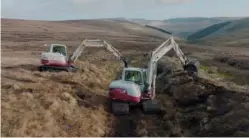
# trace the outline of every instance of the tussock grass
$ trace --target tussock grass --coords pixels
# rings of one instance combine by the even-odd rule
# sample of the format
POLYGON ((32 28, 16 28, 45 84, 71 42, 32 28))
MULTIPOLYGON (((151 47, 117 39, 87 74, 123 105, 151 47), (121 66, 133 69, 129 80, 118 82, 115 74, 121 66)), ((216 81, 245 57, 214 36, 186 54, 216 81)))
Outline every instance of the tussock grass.
POLYGON ((70 73, 62 72, 56 73, 42 72, 19 69, 15 69, 15 73, 10 70, 4 70, 3 78, 9 81, 2 81, 2 98, 1 96, 2 104, 2 136, 104 136, 110 127, 108 127, 109 119, 109 112, 106 110, 108 86, 114 75, 115 70, 105 68, 111 63, 101 66, 95 65, 88 62, 81 62, 84 66, 81 71, 74 73, 70 73))

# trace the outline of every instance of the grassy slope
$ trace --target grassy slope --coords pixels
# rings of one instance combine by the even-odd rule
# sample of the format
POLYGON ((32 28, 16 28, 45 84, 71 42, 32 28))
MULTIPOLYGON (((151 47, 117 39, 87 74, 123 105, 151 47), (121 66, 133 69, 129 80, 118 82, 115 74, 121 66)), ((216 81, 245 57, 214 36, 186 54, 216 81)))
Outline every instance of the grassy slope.
POLYGON ((204 42, 208 42, 210 44, 214 44, 216 43, 226 45, 232 45, 232 46, 236 45, 240 45, 242 46, 249 43, 249 38, 248 40, 249 34, 249 18, 243 18, 245 19, 235 20, 235 21, 218 24, 213 25, 195 33, 187 38, 190 40, 200 40, 204 42))
MULTIPOLYGON (((83 58, 86 60, 80 63, 81 71, 77 73, 41 73, 36 71, 37 65, 27 59, 38 59, 42 48, 36 43, 45 42, 49 42, 56 39, 60 42, 80 41, 82 37, 91 37, 94 35, 102 38, 106 37, 114 42, 117 38, 117 34, 122 35, 127 32, 119 31, 111 33, 100 34, 99 29, 94 28, 90 28, 92 24, 88 25, 84 23, 85 28, 81 30, 81 23, 71 22, 66 24, 54 23, 35 22, 35 24, 26 22, 10 22, 9 28, 5 29, 2 50, 2 59, 3 63, 2 74, 1 90, 2 112, 1 116, 2 122, 2 136, 99 136, 112 135, 111 131, 116 131, 114 135, 135 136, 135 135, 144 136, 196 136, 200 131, 200 135, 227 135, 234 131, 243 127, 248 122, 246 118, 247 110, 238 105, 246 106, 248 104, 247 99, 243 101, 239 98, 235 101, 230 99, 235 96, 228 97, 224 103, 229 104, 230 101, 235 109, 245 111, 239 119, 233 116, 225 116, 219 120, 220 116, 210 116, 206 125, 210 125, 208 132, 199 123, 207 116, 213 115, 211 114, 206 114, 206 103, 200 106, 205 108, 194 107, 182 108, 178 107, 172 97, 165 94, 175 90, 175 88, 180 88, 177 92, 183 92, 188 95, 192 95, 195 91, 201 92, 206 87, 190 88, 194 84, 185 84, 188 86, 176 86, 171 90, 161 89, 162 93, 158 96, 163 104, 167 112, 160 116, 149 116, 136 113, 127 117, 116 118, 109 113, 107 98, 108 85, 115 75, 120 66, 119 61, 108 60, 107 52, 99 52, 94 50, 90 54, 86 49, 85 54, 90 58, 83 58), (44 35, 44 29, 39 28, 36 24, 40 24, 47 29, 46 37, 39 38, 44 35), (10 65, 15 58, 17 61, 18 65, 10 65), (234 126, 231 128, 223 128, 224 124, 234 126), (137 131, 136 134, 129 134, 130 131, 137 131), (79 31, 79 34, 74 35, 73 31, 79 31), (241 121, 234 125, 234 120, 241 121), (231 122, 226 120, 235 119, 231 122), (198 123, 192 124, 193 120, 198 123), (80 34, 85 36, 77 36, 80 34), (92 31, 87 32, 88 29, 92 31)), ((131 46, 139 45, 144 47, 143 48, 135 49, 132 53, 136 59, 141 59, 138 56, 145 46, 139 42, 131 46)), ((119 41, 130 41, 137 38, 133 35, 121 36, 119 41)), ((218 96, 218 109, 223 111, 224 107, 219 105, 220 100, 224 95, 218 96)), ((121 43, 118 47, 125 47, 130 46, 125 43, 121 43)), ((139 36, 144 39, 150 37, 146 36, 139 36)), ((142 63, 144 60, 139 60, 138 63, 142 63)), ((147 39, 146 45, 149 44, 147 39)), ((102 27, 103 31, 106 28, 102 27)), ((93 27, 100 27, 98 25, 93 27)))
MULTIPOLYGON (((143 26, 129 22, 113 20, 86 20, 64 21, 55 22, 41 21, 29 21, 19 20, 5 19, 1 19, 2 23, 2 39, 7 39, 9 38, 7 33, 9 32, 16 33, 15 35, 19 35, 20 38, 20 34, 16 32, 22 33, 27 32, 31 33, 31 31, 30 30, 34 31, 32 33, 41 33, 36 37, 43 38, 47 36, 52 33, 56 35, 58 34, 58 38, 55 37, 50 39, 66 39, 68 38, 60 38, 60 33, 65 33, 69 34, 70 32, 71 36, 70 39, 73 40, 78 39, 77 35, 81 34, 79 33, 85 34, 89 37, 95 37, 97 36, 93 33, 98 33, 99 36, 103 36, 103 37, 107 34, 110 36, 128 36, 132 37, 145 38, 149 36, 153 37, 162 38, 168 37, 163 33, 159 31, 147 28, 143 26), (16 25, 21 27, 19 27, 18 30, 11 28, 16 25)), ((25 37, 23 34, 21 37, 25 37)))
POLYGON ((111 130, 109 126, 112 120, 110 120, 108 111, 106 108, 106 99, 108 84, 110 84, 112 71, 110 68, 106 70, 110 64, 106 64, 106 66, 100 66, 103 68, 99 68, 95 65, 84 62, 84 68, 82 71, 75 74, 67 73, 42 73, 35 71, 35 67, 30 65, 26 67, 18 66, 13 68, 3 70, 2 93, 1 102, 2 100, 2 112, 1 116, 2 120, 2 135, 5 136, 102 136, 107 132, 111 130))
POLYGON ((205 28, 200 31, 197 32, 193 34, 188 36, 187 39, 190 40, 195 40, 200 39, 209 35, 211 35, 216 32, 218 31, 227 25, 228 25, 232 22, 227 21, 229 22, 225 22, 217 24, 212 25, 209 27, 205 28))
POLYGON ((176 35, 185 38, 189 35, 204 28, 214 24, 224 22, 229 20, 238 19, 236 18, 228 18, 224 17, 210 18, 201 18, 203 17, 197 18, 177 18, 165 20, 151 20, 135 19, 131 20, 131 21, 144 25, 149 25, 153 26, 172 32, 176 35))
POLYGON ((111 125, 115 125, 115 118, 109 112, 107 105, 108 86, 115 77, 115 75, 120 66, 120 61, 113 61, 113 56, 108 52, 100 52, 93 50, 89 53, 89 49, 84 50, 84 57, 86 60, 76 65, 82 69, 77 73, 55 73, 39 72, 36 70, 38 65, 41 52, 45 50, 42 44, 47 43, 61 43, 69 45, 69 51, 74 50, 73 46, 77 46, 83 38, 96 38, 110 40, 111 45, 118 40, 121 45, 117 45, 118 48, 123 47, 132 47, 144 45, 148 46, 148 42, 155 37, 164 38, 165 34, 142 26, 120 21, 103 21, 95 20, 73 21, 50 22, 42 21, 32 21, 18 20, 2 19, 2 65, 1 98, 2 104, 1 108, 2 114, 1 135, 6 136, 102 136, 111 133, 112 129, 117 129, 111 125), (86 55, 90 56, 89 60, 86 55))

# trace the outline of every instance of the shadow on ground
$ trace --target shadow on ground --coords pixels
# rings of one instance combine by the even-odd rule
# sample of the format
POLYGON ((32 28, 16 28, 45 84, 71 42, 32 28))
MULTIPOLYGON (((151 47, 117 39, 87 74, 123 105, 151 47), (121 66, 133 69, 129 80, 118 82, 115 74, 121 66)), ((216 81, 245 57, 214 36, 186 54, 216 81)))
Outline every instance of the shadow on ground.
POLYGON ((40 67, 32 64, 24 64, 20 65, 10 66, 2 67, 2 69, 12 70, 15 69, 13 70, 18 69, 22 69, 30 71, 38 71, 38 67, 40 67))

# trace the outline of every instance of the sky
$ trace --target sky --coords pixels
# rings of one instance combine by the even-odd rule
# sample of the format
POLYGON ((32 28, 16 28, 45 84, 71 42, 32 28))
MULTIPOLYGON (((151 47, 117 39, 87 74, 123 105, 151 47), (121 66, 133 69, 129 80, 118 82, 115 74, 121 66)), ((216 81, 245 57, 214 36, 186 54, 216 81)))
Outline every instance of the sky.
POLYGON ((139 18, 144 19, 159 20, 172 18, 185 17, 249 17, 249 0, 1 0, 1 18, 31 19, 34 20, 60 20, 83 19, 113 18, 139 18))

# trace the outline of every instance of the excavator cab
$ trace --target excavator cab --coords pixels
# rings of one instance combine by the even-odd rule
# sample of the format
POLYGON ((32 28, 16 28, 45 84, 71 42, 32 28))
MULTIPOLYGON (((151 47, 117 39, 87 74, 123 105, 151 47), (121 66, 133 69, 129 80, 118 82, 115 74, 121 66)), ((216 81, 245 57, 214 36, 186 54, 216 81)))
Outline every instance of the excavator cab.
POLYGON ((126 81, 130 81, 134 82, 139 85, 141 85, 143 83, 142 79, 143 81, 142 76, 140 71, 127 70, 125 73, 125 79, 126 81))
POLYGON ((123 69, 122 78, 123 81, 133 82, 139 86, 140 87, 140 91, 143 92, 145 87, 146 77, 146 73, 145 69, 130 67, 126 68, 123 69))
POLYGON ((53 44, 51 46, 50 52, 57 53, 59 53, 65 56, 66 58, 67 54, 67 49, 65 45, 53 44))

